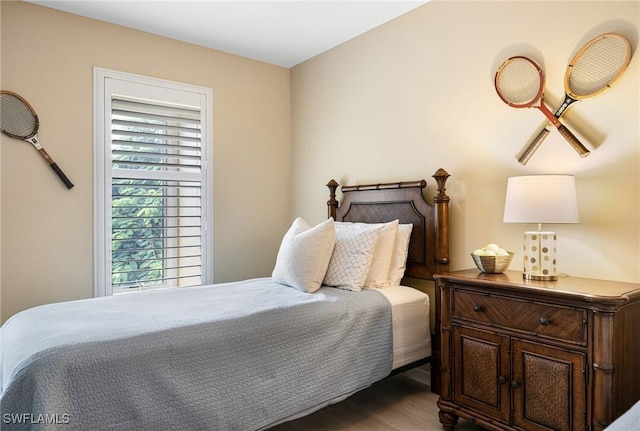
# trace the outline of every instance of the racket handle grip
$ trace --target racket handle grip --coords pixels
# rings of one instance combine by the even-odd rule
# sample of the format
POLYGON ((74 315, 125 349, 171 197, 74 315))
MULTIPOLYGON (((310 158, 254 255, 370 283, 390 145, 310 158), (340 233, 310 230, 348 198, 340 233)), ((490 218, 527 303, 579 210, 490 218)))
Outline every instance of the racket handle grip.
POLYGON ((54 171, 64 183, 68 189, 70 189, 74 187, 74 185, 67 177, 58 166, 55 162, 54 162, 50 164, 51 167, 54 171))
POLYGON ((523 165, 526 165, 529 160, 534 153, 538 148, 550 132, 549 126, 550 127, 554 126, 549 122, 546 127, 541 130, 540 132, 533 140, 518 159, 518 162, 523 165))
POLYGON ((589 155, 590 151, 574 136, 572 132, 563 125, 558 126, 558 130, 560 133, 575 150, 583 158, 589 155))

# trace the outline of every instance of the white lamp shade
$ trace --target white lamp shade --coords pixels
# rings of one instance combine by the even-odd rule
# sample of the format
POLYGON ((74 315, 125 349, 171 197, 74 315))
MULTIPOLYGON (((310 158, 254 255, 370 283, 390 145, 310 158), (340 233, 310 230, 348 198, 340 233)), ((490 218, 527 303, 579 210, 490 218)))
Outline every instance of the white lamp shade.
POLYGON ((521 176, 508 178, 503 221, 509 223, 579 223, 575 178, 570 175, 533 175, 531 176, 521 176))

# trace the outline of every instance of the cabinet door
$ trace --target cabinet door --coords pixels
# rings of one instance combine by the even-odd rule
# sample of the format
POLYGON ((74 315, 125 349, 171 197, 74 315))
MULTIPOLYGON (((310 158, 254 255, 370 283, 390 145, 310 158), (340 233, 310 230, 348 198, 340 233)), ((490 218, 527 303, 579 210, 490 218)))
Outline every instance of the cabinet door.
POLYGON ((586 396, 585 355, 578 352, 564 350, 518 339, 513 339, 513 379, 512 383, 514 404, 514 425, 532 431, 543 430, 570 431, 585 430, 586 418, 586 396))
POLYGON ((472 408, 504 423, 509 423, 510 413, 509 384, 508 386, 510 365, 509 356, 509 338, 504 336, 463 326, 453 326, 453 363, 454 401, 462 405, 472 408))

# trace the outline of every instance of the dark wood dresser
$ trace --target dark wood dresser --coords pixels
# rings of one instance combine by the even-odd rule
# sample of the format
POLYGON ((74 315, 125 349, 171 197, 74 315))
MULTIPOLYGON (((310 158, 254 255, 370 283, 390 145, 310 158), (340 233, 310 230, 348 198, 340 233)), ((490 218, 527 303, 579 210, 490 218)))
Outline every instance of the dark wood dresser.
POLYGON ((523 280, 521 272, 509 271, 503 274, 484 274, 475 269, 435 275, 441 291, 441 359, 442 392, 438 402, 440 420, 445 430, 452 431, 461 416, 491 430, 577 430, 600 431, 640 399, 640 284, 562 276, 558 281, 523 280))

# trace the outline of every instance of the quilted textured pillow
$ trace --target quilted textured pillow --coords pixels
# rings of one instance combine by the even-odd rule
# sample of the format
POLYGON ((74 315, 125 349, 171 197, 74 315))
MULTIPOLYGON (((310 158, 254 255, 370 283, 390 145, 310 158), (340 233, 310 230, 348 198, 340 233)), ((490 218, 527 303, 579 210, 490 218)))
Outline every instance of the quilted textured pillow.
POLYGON ((389 271, 389 286, 401 285, 400 284, 406 269, 406 263, 408 256, 408 251, 411 233, 413 226, 412 224, 399 224, 391 264, 389 271))
POLYGON ((364 287, 371 288, 381 288, 389 286, 389 272, 395 245, 399 221, 395 220, 387 223, 368 224, 363 223, 336 222, 336 229, 344 227, 356 229, 360 228, 381 227, 380 235, 375 247, 372 264, 365 280, 364 287))
POLYGON ((373 260, 374 250, 382 228, 373 226, 366 228, 353 229, 343 225, 335 225, 336 237, 335 245, 323 283, 324 285, 354 291, 360 291, 364 284, 373 260))
POLYGON ((275 282, 293 287, 304 292, 313 293, 320 288, 330 261, 335 242, 335 233, 334 220, 331 218, 311 228, 303 219, 298 217, 284 236, 278 253, 275 267, 272 273, 272 278, 275 282))

